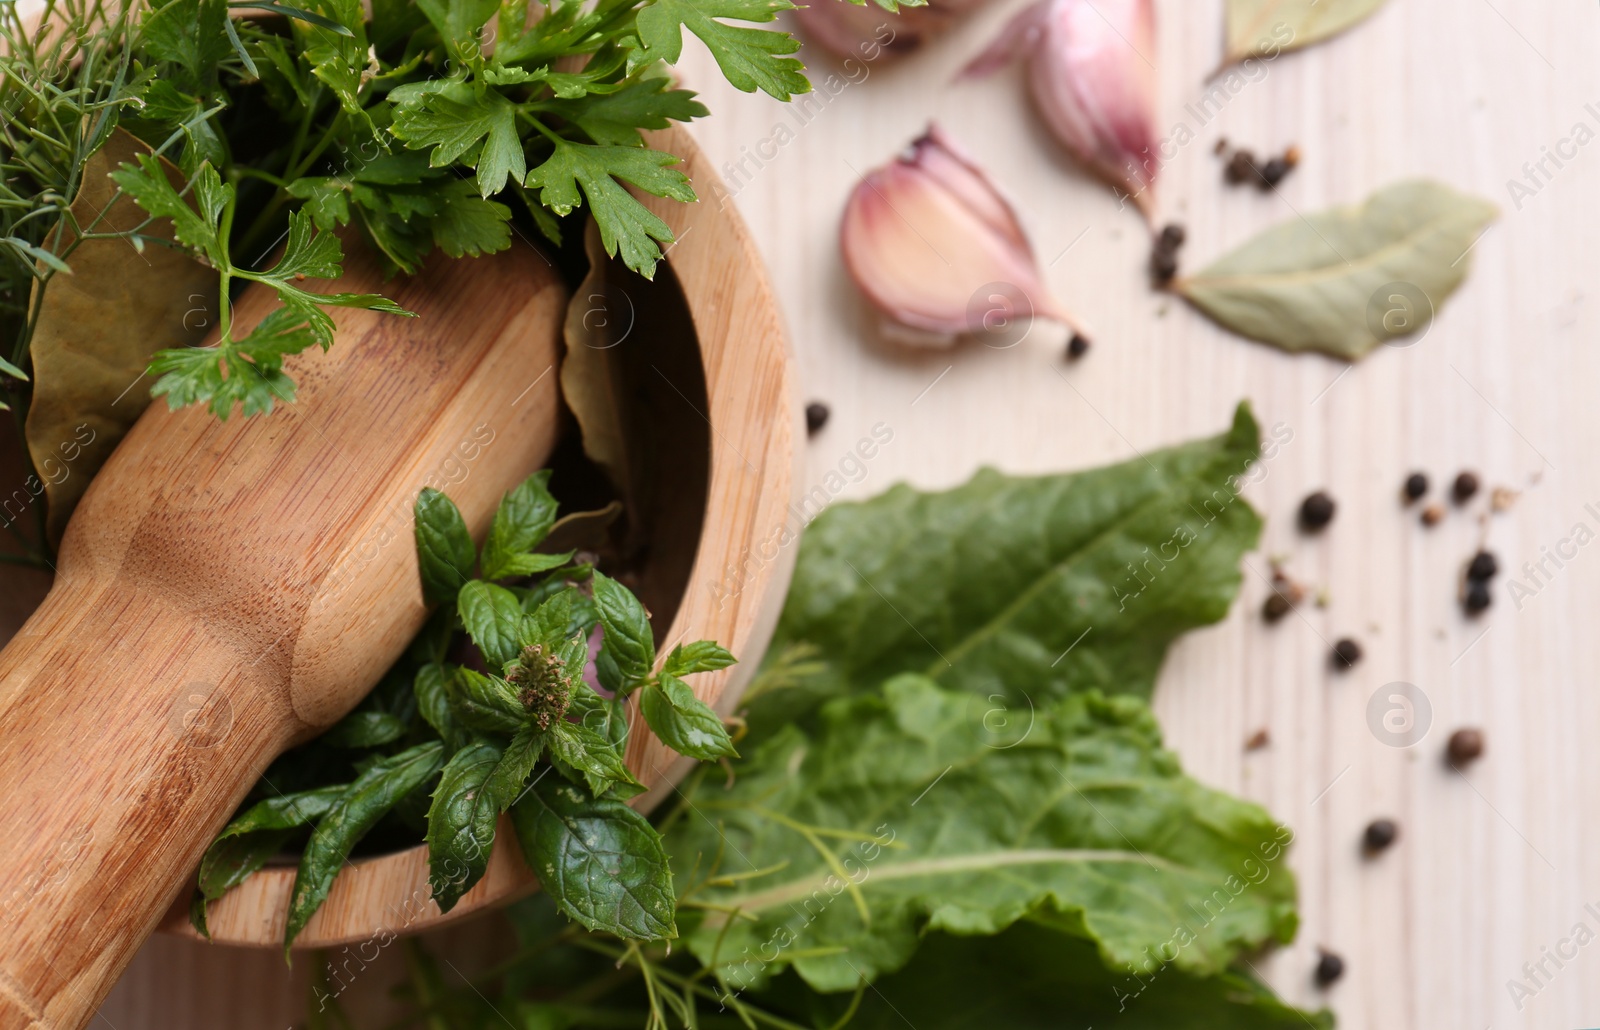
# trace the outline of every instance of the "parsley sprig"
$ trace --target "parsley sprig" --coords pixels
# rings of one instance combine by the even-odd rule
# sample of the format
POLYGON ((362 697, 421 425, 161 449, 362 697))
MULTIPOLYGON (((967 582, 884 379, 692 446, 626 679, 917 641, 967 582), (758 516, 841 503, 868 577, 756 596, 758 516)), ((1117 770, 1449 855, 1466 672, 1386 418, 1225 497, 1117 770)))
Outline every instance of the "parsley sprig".
POLYGON ((136 169, 125 166, 111 178, 151 216, 171 219, 176 240, 203 255, 220 274, 218 340, 214 346, 159 351, 150 370, 161 376, 152 393, 166 396, 174 408, 205 401, 222 420, 238 405, 246 416, 271 411, 275 400, 293 401, 295 384, 282 372, 282 360, 315 344, 326 350, 333 342, 335 325, 323 306, 362 308, 407 315, 407 311, 380 295, 347 293, 316 294, 298 287, 299 280, 337 278, 343 256, 340 242, 334 234, 315 230, 310 212, 297 212, 291 217, 284 252, 273 268, 258 272, 234 264, 227 241, 237 205, 236 189, 223 181, 209 162, 202 164, 191 182, 188 199, 174 187, 155 156, 140 156, 136 169), (262 284, 274 290, 283 306, 268 313, 244 336, 235 338, 230 293, 234 278, 262 284))

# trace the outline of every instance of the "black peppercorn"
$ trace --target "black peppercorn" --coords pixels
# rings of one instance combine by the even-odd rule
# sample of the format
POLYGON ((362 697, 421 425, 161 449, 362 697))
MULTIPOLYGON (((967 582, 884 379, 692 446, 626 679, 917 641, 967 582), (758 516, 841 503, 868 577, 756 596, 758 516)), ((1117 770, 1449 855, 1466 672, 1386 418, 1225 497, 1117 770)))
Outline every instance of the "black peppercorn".
POLYGON ((1269 623, 1278 621, 1292 610, 1292 605, 1290 601, 1284 594, 1274 591, 1264 602, 1262 612, 1263 618, 1269 623))
POLYGON ((808 436, 813 436, 825 426, 830 416, 830 410, 826 405, 819 402, 810 402, 805 409, 805 415, 806 427, 808 436))
POLYGON ((1467 578, 1472 581, 1486 581, 1494 577, 1498 571, 1498 565, 1496 557, 1489 551, 1479 551, 1470 562, 1467 571, 1467 578))
POLYGON ((1480 485, 1477 475, 1469 471, 1463 471, 1457 476, 1452 485, 1452 496, 1456 504, 1464 504, 1468 501, 1478 492, 1480 485))
POLYGON ((1247 150, 1240 149, 1233 152, 1224 170, 1225 179, 1228 183, 1236 185, 1259 178, 1253 154, 1247 150))
POLYGON ((1271 158, 1260 168, 1261 189, 1265 191, 1277 186, 1288 174, 1291 168, 1288 162, 1280 158, 1271 158))
POLYGON ((1164 285, 1168 283, 1176 276, 1178 269, 1178 262, 1176 257, 1172 252, 1158 247, 1152 253, 1150 261, 1150 269, 1152 277, 1158 285, 1164 285))
POLYGON ((1447 756, 1451 765, 1461 767, 1481 757, 1485 749, 1484 736, 1480 730, 1473 728, 1464 728, 1456 731, 1450 736, 1447 746, 1447 756))
POLYGON ((1069 340, 1066 353, 1069 360, 1076 360, 1084 356, 1090 348, 1090 342, 1084 335, 1074 332, 1069 340))
POLYGON ((1396 841, 1399 831, 1397 824, 1391 819, 1384 818, 1372 821, 1367 827, 1363 836, 1363 848, 1370 853, 1380 852, 1388 848, 1396 841))
POLYGON ((1362 648, 1355 640, 1348 638, 1343 638, 1334 645, 1332 653, 1332 663, 1336 668, 1343 669, 1353 667, 1363 656, 1362 648))
POLYGON ((1481 580, 1472 580, 1468 585, 1463 601, 1464 607, 1469 614, 1478 615, 1492 605, 1492 596, 1487 581, 1481 580))
POLYGON ((1341 978, 1345 971, 1345 963, 1339 955, 1326 950, 1321 950, 1318 962, 1315 968, 1314 975, 1315 982, 1322 987, 1329 986, 1341 978))
POLYGON ((1158 246, 1169 251, 1174 251, 1183 246, 1186 240, 1186 229, 1181 223, 1169 223, 1161 230, 1158 246))
POLYGON ((1414 472, 1406 478, 1403 488, 1403 495, 1408 503, 1416 501, 1426 494, 1429 485, 1427 476, 1420 472, 1414 472))
POLYGON ((1306 497, 1302 503, 1299 514, 1300 522, 1303 528, 1309 531, 1318 531, 1325 527, 1332 521, 1336 508, 1334 500, 1324 491, 1317 491, 1306 497))

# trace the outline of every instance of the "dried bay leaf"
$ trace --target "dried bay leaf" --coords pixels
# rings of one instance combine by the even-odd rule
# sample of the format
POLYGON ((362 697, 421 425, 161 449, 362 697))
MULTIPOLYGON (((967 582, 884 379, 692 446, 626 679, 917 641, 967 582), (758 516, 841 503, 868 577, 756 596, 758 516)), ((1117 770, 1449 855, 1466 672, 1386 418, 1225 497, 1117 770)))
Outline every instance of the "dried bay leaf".
POLYGON ((1227 8, 1227 54, 1224 67, 1251 57, 1274 57, 1283 52, 1309 46, 1342 32, 1375 13, 1387 0, 1229 0, 1227 8))
MULTIPOLYGON (((217 286, 216 273, 177 249, 147 244, 140 253, 127 239, 90 239, 80 242, 67 257, 73 274, 53 276, 40 302, 40 314, 30 345, 35 386, 26 424, 27 448, 47 494, 49 539, 58 544, 72 512, 89 483, 151 399, 143 372, 155 350, 197 344, 208 330, 217 286)), ((108 173, 151 148, 119 127, 87 162, 72 212, 77 225, 94 232, 128 231, 147 218, 128 196, 120 196, 108 173)), ((164 220, 145 227, 144 235, 170 238, 170 223, 164 220)), ((181 185, 182 175, 169 168, 169 174, 181 185)))
POLYGON ((1493 204, 1429 180, 1408 180, 1384 188, 1356 207, 1336 208, 1284 223, 1261 234, 1208 267, 1175 283, 1175 289, 1207 315, 1233 332, 1294 352, 1315 350, 1353 362, 1381 343, 1424 329, 1441 303, 1456 289, 1470 269, 1472 246, 1499 213, 1493 204))

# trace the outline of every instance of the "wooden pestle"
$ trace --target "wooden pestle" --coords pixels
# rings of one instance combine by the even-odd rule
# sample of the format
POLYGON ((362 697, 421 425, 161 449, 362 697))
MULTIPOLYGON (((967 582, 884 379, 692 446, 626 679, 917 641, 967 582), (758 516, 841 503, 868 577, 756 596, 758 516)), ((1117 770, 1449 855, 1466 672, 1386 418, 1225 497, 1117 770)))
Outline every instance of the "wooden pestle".
MULTIPOLYGON (((84 1027, 139 946, 191 880, 203 851, 275 755, 325 729, 355 705, 399 656, 425 619, 411 519, 412 502, 424 485, 446 490, 480 540, 503 493, 545 462, 556 438, 558 338, 565 313, 565 287, 544 256, 522 244, 493 257, 452 261, 437 255, 418 276, 384 284, 375 263, 354 245, 342 281, 303 287, 387 294, 420 318, 334 308, 338 342, 288 361, 300 398, 266 416, 220 421, 207 411, 152 404, 96 479, 66 530, 53 591, 0 656, 0 1002, 0 1030, 84 1027)), ((277 301, 268 289, 254 286, 236 305, 236 324, 248 328, 277 301)))

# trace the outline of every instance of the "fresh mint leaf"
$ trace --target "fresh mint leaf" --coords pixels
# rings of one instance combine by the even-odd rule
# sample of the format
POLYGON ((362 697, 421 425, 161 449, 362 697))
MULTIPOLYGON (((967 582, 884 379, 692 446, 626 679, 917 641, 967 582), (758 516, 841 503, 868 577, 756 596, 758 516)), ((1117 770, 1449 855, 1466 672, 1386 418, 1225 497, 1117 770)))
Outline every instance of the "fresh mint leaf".
POLYGON ((461 589, 470 581, 477 554, 469 531, 457 506, 444 493, 426 486, 420 493, 414 505, 414 530, 424 597, 430 601, 454 604, 461 589))
POLYGON ((518 729, 505 749, 502 758, 484 786, 498 811, 505 811, 524 793, 524 786, 540 758, 544 754, 548 738, 547 732, 539 729, 536 723, 528 720, 518 729))
POLYGON ((643 816, 618 800, 592 798, 582 787, 545 776, 512 807, 512 820, 525 855, 544 888, 564 914, 591 930, 603 931, 627 940, 651 941, 676 938, 673 878, 661 837, 643 816))
POLYGON ((191 921, 198 932, 207 937, 206 910, 208 905, 245 880, 279 852, 298 830, 319 820, 344 793, 348 785, 341 784, 269 798, 257 803, 235 817, 210 845, 201 861, 198 876, 198 892, 191 910, 191 921))
POLYGON ((700 760, 714 760, 721 757, 738 757, 721 718, 708 706, 697 698, 687 684, 673 675, 664 672, 660 675, 658 684, 646 687, 640 695, 640 709, 651 729, 662 741, 679 753, 700 760))
POLYGON ((462 588, 458 597, 458 607, 462 621, 468 634, 493 669, 501 670, 516 658, 520 649, 518 641, 523 615, 521 605, 516 595, 505 588, 474 579, 462 588))
POLYGON ((562 721, 552 725, 549 743, 551 758, 569 779, 581 778, 595 797, 604 797, 609 793, 621 800, 643 793, 645 789, 626 768, 620 752, 605 736, 579 723, 562 721))
POLYGON ((380 746, 400 739, 407 731, 407 723, 393 713, 359 709, 349 713, 325 732, 320 739, 331 746, 349 749, 362 749, 380 746))
POLYGON ((580 189, 587 200, 608 255, 621 254, 626 266, 650 279, 662 254, 656 243, 673 239, 670 228, 618 183, 624 180, 651 194, 691 203, 696 198, 684 174, 669 167, 678 161, 673 155, 630 146, 591 146, 562 141, 556 142, 551 156, 527 175, 526 186, 540 189, 541 204, 563 217, 580 205, 580 189))
POLYGON ((499 677, 485 675, 470 669, 457 668, 446 682, 452 712, 455 719, 468 727, 484 732, 515 733, 527 722, 527 715, 512 685, 499 677))
POLYGON ((448 751, 452 752, 462 745, 466 733, 457 722, 451 707, 448 678, 452 674, 443 664, 430 662, 419 667, 414 676, 413 689, 418 711, 422 718, 439 736, 445 743, 448 751))
POLYGON ((530 477, 505 495, 498 507, 482 552, 481 560, 484 579, 497 580, 517 575, 527 575, 559 565, 546 565, 542 568, 525 567, 532 563, 519 560, 532 558, 531 552, 545 539, 556 519, 558 503, 548 490, 549 471, 542 471, 530 477))
POLYGON ((445 765, 427 815, 428 825, 426 840, 429 851, 430 881, 433 899, 445 913, 484 875, 492 848, 498 809, 485 785, 501 759, 501 749, 480 740, 457 750, 445 765))
POLYGON ((681 677, 700 672, 716 671, 736 664, 738 660, 728 651, 712 641, 702 640, 675 647, 664 662, 663 673, 681 677))
POLYGON ((701 817, 676 822, 667 848, 681 874, 700 862, 705 885, 693 897, 705 912, 685 934, 690 948, 704 961, 762 954, 768 940, 787 939, 790 945, 768 960, 734 963, 727 978, 734 987, 761 984, 790 964, 816 991, 844 991, 904 967, 928 931, 991 936, 1028 917, 1093 941, 1107 965, 1131 973, 1180 936, 1175 966, 1194 975, 1220 974, 1244 950, 1292 938, 1296 925, 1294 879, 1283 858, 1292 834, 1258 807, 1206 788, 1182 774, 1175 757, 1162 749, 1154 718, 1143 700, 1079 692, 1053 701, 1040 694, 1025 733, 998 744, 990 732, 993 702, 907 674, 872 692, 831 702, 812 735, 791 724, 735 766, 737 778, 728 790, 702 784, 692 800, 701 817))
POLYGON ((730 84, 745 93, 759 89, 780 100, 811 91, 800 60, 783 56, 799 50, 800 42, 786 32, 729 25, 716 19, 730 18, 746 22, 771 23, 779 13, 796 7, 790 0, 653 0, 639 11, 636 22, 641 48, 630 62, 630 70, 658 60, 675 65, 681 53, 683 29, 692 32, 706 45, 730 84))
POLYGON ((630 688, 652 675, 655 659, 654 640, 647 613, 633 593, 614 580, 597 571, 593 575, 594 601, 604 633, 603 653, 608 655, 623 679, 624 685, 630 688))
POLYGON ((320 819, 301 857, 287 918, 283 951, 287 960, 292 943, 323 901, 353 848, 378 820, 399 802, 438 773, 444 763, 442 743, 433 740, 375 762, 358 777, 320 819))
POLYGON ((954 490, 926 494, 901 485, 868 502, 834 505, 808 528, 770 655, 807 642, 819 651, 827 670, 803 686, 766 695, 750 711, 753 736, 800 716, 822 698, 873 685, 899 672, 920 669, 943 684, 984 696, 1000 692, 1013 709, 1025 704, 1012 688, 1025 688, 1035 703, 1089 689, 1149 697, 1168 645, 1185 631, 1223 619, 1239 588, 1241 556, 1256 545, 1262 521, 1234 488, 1258 453, 1259 431, 1247 405, 1240 405, 1229 433, 1158 451, 1126 463, 1069 475, 1013 478, 988 469, 954 490))

